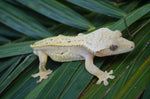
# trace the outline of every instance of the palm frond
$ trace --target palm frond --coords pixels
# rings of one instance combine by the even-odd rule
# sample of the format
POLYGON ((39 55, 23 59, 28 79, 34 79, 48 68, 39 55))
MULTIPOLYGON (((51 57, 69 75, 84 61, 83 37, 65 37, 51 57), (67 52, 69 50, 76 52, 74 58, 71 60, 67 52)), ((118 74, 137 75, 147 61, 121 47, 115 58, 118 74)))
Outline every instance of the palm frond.
POLYGON ((126 2, 117 3, 104 0, 69 0, 65 1, 47 0, 0 0, 0 60, 0 99, 8 99, 13 98, 17 99, 24 98, 29 99, 46 98, 56 99, 54 98, 63 99, 71 99, 69 98, 78 99, 76 98, 89 99, 115 99, 113 98, 120 99, 135 98, 142 97, 146 99, 150 98, 149 93, 148 95, 149 90, 150 64, 150 33, 149 29, 150 25, 150 2, 148 1, 143 2, 142 0, 124 1, 126 2), (100 68, 105 71, 105 70, 110 71, 112 68, 114 71, 115 79, 109 81, 109 85, 105 86, 102 84, 96 85, 97 78, 93 76, 86 71, 84 67, 85 66, 84 61, 80 61, 72 62, 61 63, 55 62, 49 59, 46 67, 54 70, 54 72, 50 75, 48 79, 43 81, 39 84, 36 83, 37 79, 32 78, 31 75, 38 72, 38 61, 37 56, 33 55, 32 49, 30 48, 30 44, 32 44, 37 40, 52 36, 61 34, 68 35, 76 35, 80 32, 88 33, 98 29, 102 27, 107 27, 113 30, 118 30, 122 31, 124 37, 129 38, 127 34, 126 27, 130 31, 136 46, 132 52, 120 55, 108 57, 98 58, 96 56, 94 63, 100 68))

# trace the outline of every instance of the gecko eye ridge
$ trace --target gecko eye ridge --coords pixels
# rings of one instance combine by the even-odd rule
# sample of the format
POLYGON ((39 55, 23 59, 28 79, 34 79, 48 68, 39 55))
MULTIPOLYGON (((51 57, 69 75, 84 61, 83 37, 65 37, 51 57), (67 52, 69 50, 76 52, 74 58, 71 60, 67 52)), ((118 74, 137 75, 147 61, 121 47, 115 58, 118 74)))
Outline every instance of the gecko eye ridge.
POLYGON ((110 48, 110 50, 114 51, 119 47, 116 45, 111 45, 110 48))

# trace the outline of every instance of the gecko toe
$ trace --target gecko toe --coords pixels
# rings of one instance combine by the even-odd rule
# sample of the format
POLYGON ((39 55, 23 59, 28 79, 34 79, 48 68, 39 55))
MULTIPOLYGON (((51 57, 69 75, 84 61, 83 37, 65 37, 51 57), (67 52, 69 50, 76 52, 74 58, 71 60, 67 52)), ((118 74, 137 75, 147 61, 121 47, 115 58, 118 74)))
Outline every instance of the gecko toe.
POLYGON ((106 87, 109 83, 107 80, 104 80, 104 84, 106 87))
POLYGON ((113 74, 113 70, 109 71, 108 75, 109 74, 113 74))
POLYGON ((45 70, 47 71, 43 71, 33 75, 31 76, 34 77, 34 78, 40 76, 40 79, 36 82, 39 83, 44 79, 47 79, 48 77, 48 75, 52 73, 52 70, 45 70))
POLYGON ((95 83, 97 84, 101 84, 102 80, 100 79, 95 83))
POLYGON ((30 75, 33 77, 34 78, 35 78, 39 76, 38 72, 37 74, 30 75))
POLYGON ((111 79, 114 79, 116 77, 112 75, 108 77, 111 79))

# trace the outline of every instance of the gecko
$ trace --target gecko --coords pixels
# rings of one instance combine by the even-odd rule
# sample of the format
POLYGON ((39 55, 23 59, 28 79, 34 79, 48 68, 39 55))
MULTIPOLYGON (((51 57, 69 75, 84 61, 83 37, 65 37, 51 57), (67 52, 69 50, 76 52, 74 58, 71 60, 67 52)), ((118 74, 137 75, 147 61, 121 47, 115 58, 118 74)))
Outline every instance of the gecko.
POLYGON ((113 75, 113 70, 108 71, 110 72, 100 70, 95 64, 94 66, 93 60, 95 56, 97 57, 101 57, 115 55, 128 52, 133 50, 135 46, 134 42, 128 40, 122 37, 122 33, 121 32, 117 30, 113 31, 108 28, 101 28, 99 29, 94 31, 88 34, 79 33, 77 36, 69 36, 59 35, 55 37, 50 37, 36 42, 32 45, 29 46, 32 48, 33 48, 33 53, 39 57, 39 73, 33 74, 32 77, 35 77, 33 78, 40 76, 40 79, 36 82, 38 83, 42 81, 43 79, 47 79, 49 74, 53 73, 52 72, 52 70, 48 69, 47 71, 45 67, 47 60, 47 59, 49 56, 52 60, 60 62, 64 62, 81 60, 85 60, 85 69, 91 74, 97 77, 98 79, 99 80, 95 83, 97 84, 101 84, 102 81, 106 87, 109 83, 107 80, 109 79, 113 79, 116 77, 113 75))

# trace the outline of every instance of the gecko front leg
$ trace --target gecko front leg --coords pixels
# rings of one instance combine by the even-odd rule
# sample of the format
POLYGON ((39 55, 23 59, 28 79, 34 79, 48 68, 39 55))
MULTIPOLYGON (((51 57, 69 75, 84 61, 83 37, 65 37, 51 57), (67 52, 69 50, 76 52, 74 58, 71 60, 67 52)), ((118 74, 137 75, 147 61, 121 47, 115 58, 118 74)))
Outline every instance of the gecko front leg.
POLYGON ((116 77, 111 75, 113 73, 112 69, 110 72, 104 71, 106 72, 101 71, 98 67, 93 64, 93 55, 88 55, 86 56, 85 57, 85 66, 88 72, 96 76, 97 77, 98 77, 97 85, 98 84, 99 84, 103 81, 105 86, 106 86, 110 83, 107 81, 108 78, 113 79, 116 77))
POLYGON ((33 78, 40 76, 40 79, 36 82, 38 83, 42 81, 43 79, 47 79, 49 77, 47 75, 53 72, 51 71, 53 70, 48 69, 47 71, 45 67, 47 60, 47 55, 41 51, 36 51, 38 52, 33 52, 37 55, 38 55, 40 63, 39 64, 39 73, 33 74, 32 77, 35 77, 33 78))

